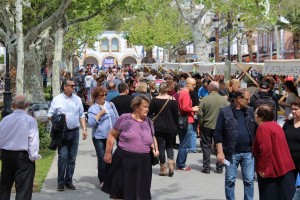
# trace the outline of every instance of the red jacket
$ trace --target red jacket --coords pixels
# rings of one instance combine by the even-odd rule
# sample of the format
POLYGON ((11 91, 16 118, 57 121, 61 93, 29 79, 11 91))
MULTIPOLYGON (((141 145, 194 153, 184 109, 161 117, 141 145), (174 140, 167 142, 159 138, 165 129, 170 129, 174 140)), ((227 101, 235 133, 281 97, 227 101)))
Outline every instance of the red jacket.
POLYGON ((253 152, 256 162, 256 172, 258 173, 260 172, 264 173, 266 178, 272 178, 279 177, 294 169, 295 168, 288 146, 284 133, 282 129, 274 120, 270 122, 262 122, 258 128, 256 132, 256 137, 253 146, 253 152))
POLYGON ((188 115, 188 123, 194 123, 194 112, 192 110, 192 101, 190 95, 188 91, 184 89, 182 89, 179 94, 179 98, 178 100, 180 112, 183 115, 188 115))

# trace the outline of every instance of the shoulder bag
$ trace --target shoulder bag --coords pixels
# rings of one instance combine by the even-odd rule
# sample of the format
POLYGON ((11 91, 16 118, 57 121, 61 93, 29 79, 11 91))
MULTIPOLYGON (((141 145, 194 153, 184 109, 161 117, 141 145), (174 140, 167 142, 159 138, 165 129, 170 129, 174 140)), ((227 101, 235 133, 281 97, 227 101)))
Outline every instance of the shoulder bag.
MULTIPOLYGON (((159 164, 159 160, 158 157, 155 157, 151 148, 150 147, 151 162, 152 166, 154 166, 158 164, 159 164)), ((156 149, 156 145, 155 144, 153 131, 151 126, 149 118, 148 117, 149 128, 150 126, 151 134, 153 139, 154 149, 156 149)))
POLYGON ((152 120, 153 121, 157 120, 156 119, 163 110, 167 104, 170 99, 170 97, 165 103, 158 113, 158 114, 153 117, 152 120))

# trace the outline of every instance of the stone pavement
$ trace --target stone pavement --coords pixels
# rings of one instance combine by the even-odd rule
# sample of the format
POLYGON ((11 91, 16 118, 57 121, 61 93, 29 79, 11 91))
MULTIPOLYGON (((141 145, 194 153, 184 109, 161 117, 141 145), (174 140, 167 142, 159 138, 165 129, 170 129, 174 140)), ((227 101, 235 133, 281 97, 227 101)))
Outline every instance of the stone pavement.
MULTIPOLYGON (((202 153, 189 153, 188 155, 187 164, 192 167, 192 171, 187 172, 179 171, 175 171, 173 178, 158 176, 159 170, 159 165, 153 167, 153 172, 151 193, 154 200, 180 200, 184 199, 197 200, 221 200, 225 199, 224 188, 224 174, 217 174, 212 171, 211 174, 205 174, 201 173, 202 167, 202 153)), ((60 199, 67 200, 104 200, 109 199, 108 195, 100 190, 97 175, 97 164, 95 150, 91 138, 91 133, 86 141, 81 140, 80 142, 74 178, 74 185, 78 188, 75 190, 66 190, 63 192, 59 192, 56 190, 57 164, 57 156, 56 156, 42 188, 41 193, 33 193, 33 200, 56 200, 60 199)), ((240 170, 236 183, 236 200, 243 200, 243 185, 240 170)), ((255 182, 255 199, 259 199, 258 194, 257 182, 255 182)), ((212 164, 216 161, 215 156, 212 156, 212 164)), ((175 159, 177 154, 177 150, 175 150, 175 159)), ((13 194, 11 199, 15 199, 13 194)), ((197 142, 199 145, 199 138, 197 142)))

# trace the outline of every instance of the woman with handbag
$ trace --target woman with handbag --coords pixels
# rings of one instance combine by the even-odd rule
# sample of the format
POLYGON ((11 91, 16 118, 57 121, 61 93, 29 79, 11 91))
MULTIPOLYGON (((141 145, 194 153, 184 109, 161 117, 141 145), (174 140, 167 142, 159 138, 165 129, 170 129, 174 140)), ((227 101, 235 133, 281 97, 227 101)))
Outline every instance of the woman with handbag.
POLYGON ((160 163, 160 171, 159 175, 164 176, 168 175, 171 177, 174 173, 175 164, 173 147, 174 143, 174 139, 177 133, 178 111, 178 104, 174 97, 167 95, 168 89, 169 87, 167 83, 161 83, 159 87, 159 95, 155 98, 152 99, 150 104, 149 115, 153 115, 154 128, 155 132, 155 136, 157 139, 158 145, 158 149, 160 153, 159 157, 160 163), (165 150, 167 154, 169 168, 169 172, 167 174, 167 165, 166 163, 165 150))
POLYGON ((96 87, 92 92, 92 97, 95 102, 88 110, 88 123, 92 128, 92 138, 94 146, 96 151, 98 166, 98 177, 100 184, 101 188, 105 179, 107 168, 106 164, 103 159, 106 146, 106 142, 108 134, 110 130, 118 118, 118 114, 114 104, 105 100, 107 93, 107 89, 103 87, 96 87))
POLYGON ((150 191, 152 175, 151 156, 150 150, 156 158, 159 154, 157 147, 157 143, 154 135, 153 134, 153 125, 147 117, 149 109, 150 99, 144 95, 141 95, 134 98, 131 103, 133 113, 126 113, 120 116, 109 133, 107 140, 106 149, 104 159, 106 163, 111 164, 108 179, 104 181, 104 184, 102 190, 110 195, 110 198, 115 199, 123 199, 125 200, 140 199, 146 200, 151 199, 151 195, 150 191), (117 148, 112 155, 112 151, 115 141, 118 137, 119 140, 117 148))

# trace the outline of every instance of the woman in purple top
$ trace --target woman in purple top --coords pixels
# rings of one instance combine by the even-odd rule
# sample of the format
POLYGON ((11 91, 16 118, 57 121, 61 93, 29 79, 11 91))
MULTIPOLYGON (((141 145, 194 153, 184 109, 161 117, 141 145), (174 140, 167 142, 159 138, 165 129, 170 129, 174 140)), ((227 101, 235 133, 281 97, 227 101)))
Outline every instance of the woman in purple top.
POLYGON ((111 163, 111 167, 109 177, 104 183, 102 190, 110 195, 110 198, 115 199, 123 199, 125 200, 140 199, 146 200, 151 198, 150 190, 152 173, 151 158, 150 151, 152 150, 156 158, 159 154, 156 139, 154 135, 153 126, 152 122, 147 117, 149 110, 150 99, 144 95, 136 96, 132 101, 131 106, 133 110, 133 113, 124 114, 118 119, 109 133, 107 140, 106 149, 104 159, 105 163, 111 163), (118 146, 113 155, 112 156, 112 151, 115 141, 117 138, 119 139, 118 146), (155 142, 155 150, 154 147, 153 142, 155 142))

